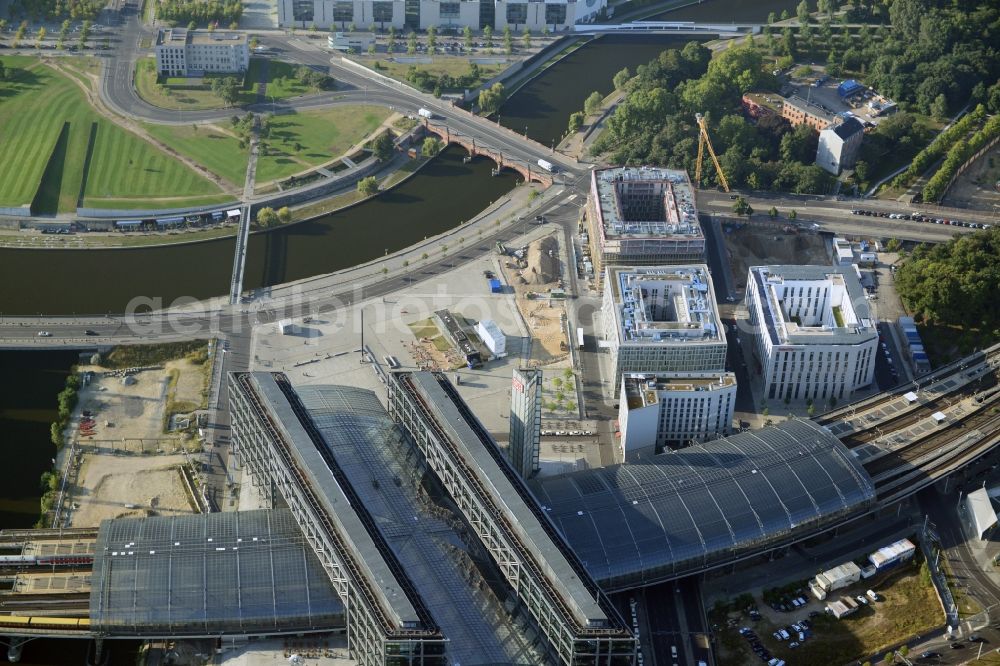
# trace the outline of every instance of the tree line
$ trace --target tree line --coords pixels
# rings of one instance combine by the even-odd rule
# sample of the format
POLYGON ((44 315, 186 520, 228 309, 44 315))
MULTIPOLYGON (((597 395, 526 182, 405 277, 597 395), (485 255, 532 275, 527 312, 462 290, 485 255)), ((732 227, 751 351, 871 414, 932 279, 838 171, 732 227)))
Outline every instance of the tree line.
POLYGON ((960 139, 954 144, 947 154, 941 166, 928 181, 922 191, 923 201, 934 202, 939 201, 945 194, 959 168, 981 149, 1000 134, 1000 115, 990 117, 984 126, 970 136, 968 140, 960 139))
POLYGON ((105 5, 104 0, 14 0, 10 5, 8 12, 11 18, 27 17, 34 21, 45 19, 51 20, 68 18, 74 20, 96 18, 105 5))
POLYGON ((212 23, 218 23, 229 24, 238 23, 242 15, 243 7, 239 0, 210 0, 206 2, 202 1, 180 0, 160 0, 156 12, 157 18, 173 25, 186 24, 206 25, 212 23))

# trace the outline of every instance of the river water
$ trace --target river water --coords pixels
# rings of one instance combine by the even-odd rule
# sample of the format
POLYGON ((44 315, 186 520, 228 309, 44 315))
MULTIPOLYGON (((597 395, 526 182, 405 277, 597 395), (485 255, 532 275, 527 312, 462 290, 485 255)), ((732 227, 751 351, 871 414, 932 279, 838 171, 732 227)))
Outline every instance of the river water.
MULTIPOLYGON (((464 149, 452 146, 401 186, 360 205, 311 221, 251 236, 248 250, 244 289, 249 289, 291 281, 356 265, 408 246, 449 229, 475 215, 514 186, 516 175, 505 171, 495 178, 489 175, 495 163, 484 157, 463 164, 464 149)), ((55 314, 124 312, 133 298, 153 299, 167 307, 180 297, 206 298, 227 293, 232 268, 234 239, 230 238, 198 243, 150 248, 95 250, 44 250, 0 249, 0 314, 55 314)))

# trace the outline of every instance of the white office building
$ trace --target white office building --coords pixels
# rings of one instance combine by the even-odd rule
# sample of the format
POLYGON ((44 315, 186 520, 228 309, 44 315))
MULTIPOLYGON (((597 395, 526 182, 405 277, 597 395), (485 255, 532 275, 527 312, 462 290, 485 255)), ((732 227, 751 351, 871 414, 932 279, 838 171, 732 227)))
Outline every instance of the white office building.
POLYGON ((467 0, 452 2, 436 0, 277 0, 279 26, 290 27, 347 30, 351 25, 363 30, 395 28, 402 31, 425 30, 432 26, 442 29, 460 30, 467 26, 475 30, 481 30, 487 26, 498 32, 508 26, 518 34, 525 28, 537 33, 546 28, 552 32, 570 30, 575 23, 591 21, 606 4, 606 0, 546 0, 542 2, 523 0, 467 0))
POLYGON ((857 389, 870 385, 873 381, 878 334, 856 272, 852 267, 798 266, 756 266, 749 269, 746 298, 750 322, 754 328, 755 348, 765 399, 825 402, 835 403, 849 399, 857 389))
POLYGON ((727 344, 707 266, 703 265, 673 266, 607 267, 605 271, 602 317, 604 345, 609 349, 615 379, 614 392, 618 394, 623 373, 720 372, 725 370, 727 344))
POLYGON ((156 67, 159 74, 165 76, 197 76, 207 73, 243 73, 249 68, 249 52, 247 35, 222 31, 190 30, 179 28, 159 29, 155 47, 156 67))
POLYGON ((661 451, 666 447, 679 448, 694 443, 701 443, 728 434, 731 429, 736 398, 737 386, 735 375, 729 371, 714 374, 700 373, 627 374, 623 378, 620 396, 619 419, 621 456, 624 461, 631 462, 661 451))
POLYGON ((651 266, 699 264, 705 262, 705 238, 698 219, 694 190, 685 171, 659 168, 614 167, 593 170, 586 212, 589 242, 598 277, 603 276, 604 268, 610 266, 651 266))

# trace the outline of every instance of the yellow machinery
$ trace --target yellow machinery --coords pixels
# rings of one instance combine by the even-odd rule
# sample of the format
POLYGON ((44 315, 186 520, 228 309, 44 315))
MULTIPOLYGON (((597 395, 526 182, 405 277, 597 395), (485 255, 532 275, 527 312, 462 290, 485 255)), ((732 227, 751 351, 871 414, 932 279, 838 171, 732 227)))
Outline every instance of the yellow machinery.
POLYGON ((730 189, 722 168, 718 160, 713 147, 709 138, 705 118, 701 113, 696 113, 696 120, 699 127, 699 140, 695 179, 695 186, 700 188, 703 157, 705 148, 707 146, 709 154, 716 169, 719 180, 725 192, 729 192, 730 189))

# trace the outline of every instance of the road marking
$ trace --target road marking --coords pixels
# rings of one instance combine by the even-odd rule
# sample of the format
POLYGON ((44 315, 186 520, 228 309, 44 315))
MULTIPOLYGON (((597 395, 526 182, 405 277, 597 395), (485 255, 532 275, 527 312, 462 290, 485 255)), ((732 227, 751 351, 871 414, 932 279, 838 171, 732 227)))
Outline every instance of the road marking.
POLYGON ((567 201, 572 201, 576 199, 578 195, 574 193, 575 194, 573 194, 567 198, 567 201))

